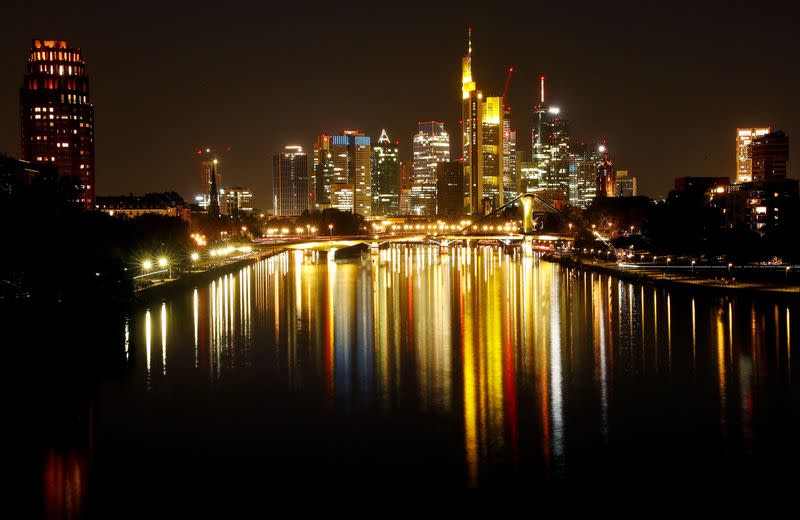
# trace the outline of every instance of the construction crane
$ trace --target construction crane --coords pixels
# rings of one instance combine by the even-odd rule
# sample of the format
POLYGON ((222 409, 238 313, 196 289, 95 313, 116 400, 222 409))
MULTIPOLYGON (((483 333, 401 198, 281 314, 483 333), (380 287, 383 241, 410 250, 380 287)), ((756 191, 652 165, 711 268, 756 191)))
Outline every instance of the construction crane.
POLYGON ((505 106, 505 101, 508 91, 513 72, 514 72, 514 67, 512 66, 513 67, 509 67, 507 77, 505 83, 503 92, 502 97, 502 102, 504 108, 505 106))

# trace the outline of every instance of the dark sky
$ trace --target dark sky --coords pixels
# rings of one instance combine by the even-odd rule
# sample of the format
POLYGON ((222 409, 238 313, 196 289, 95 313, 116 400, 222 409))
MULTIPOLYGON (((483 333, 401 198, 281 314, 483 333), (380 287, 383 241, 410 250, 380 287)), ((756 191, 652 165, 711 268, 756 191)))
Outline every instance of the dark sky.
MULTIPOLYGON (((375 138, 384 126, 392 139, 400 139, 402 156, 410 158, 411 138, 418 120, 445 120, 455 151, 459 147, 457 125, 460 108, 460 65, 467 25, 474 28, 474 76, 485 95, 500 95, 509 64, 517 68, 508 96, 521 149, 529 149, 530 106, 536 101, 538 74, 547 74, 549 98, 570 121, 571 134, 585 140, 606 136, 616 165, 639 177, 641 191, 654 197, 668 191, 673 177, 687 175, 733 176, 735 127, 768 124, 786 131, 792 142, 791 157, 800 158, 800 9, 787 2, 657 2, 594 2, 585 4, 574 2, 488 2, 465 8, 466 2, 281 2, 277 8, 270 2, 196 2, 179 6, 144 1, 119 3, 64 2, 65 8, 46 2, 19 2, 4 6, 0 45, 0 116, 0 151, 19 156, 19 90, 32 37, 65 39, 84 50, 96 109, 97 194, 176 190, 188 198, 194 193, 198 175, 196 148, 208 145, 233 147, 226 161, 224 183, 247 185, 255 189, 257 206, 267 208, 273 154, 289 143, 310 147, 315 134, 357 127, 375 138)), ((792 177, 798 177, 797 160, 790 167, 792 177)))

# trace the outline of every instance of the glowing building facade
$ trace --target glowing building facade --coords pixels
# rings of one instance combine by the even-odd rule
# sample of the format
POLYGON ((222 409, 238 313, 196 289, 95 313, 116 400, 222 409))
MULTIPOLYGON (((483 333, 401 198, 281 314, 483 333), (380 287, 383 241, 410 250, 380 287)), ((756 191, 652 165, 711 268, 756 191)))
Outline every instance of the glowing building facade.
POLYGON ((335 135, 330 137, 330 150, 333 172, 333 184, 331 194, 331 206, 340 210, 358 213, 366 217, 371 216, 372 199, 371 158, 371 138, 358 131, 345 130, 342 135, 335 135))
POLYGON ((298 216, 309 207, 309 187, 308 162, 307 155, 300 146, 286 146, 284 152, 273 156, 273 207, 275 216, 298 216))
POLYGON ((504 198, 503 173, 504 164, 503 159, 503 110, 501 97, 486 97, 482 102, 481 124, 482 144, 481 148, 482 160, 482 181, 483 207, 494 209, 502 206, 504 198))
POLYGON ((540 76, 540 101, 533 108, 532 141, 532 153, 531 162, 534 166, 533 178, 527 179, 527 184, 532 184, 535 180, 541 188, 549 190, 560 190, 566 193, 568 189, 569 179, 569 146, 570 142, 567 121, 561 117, 559 108, 547 105, 545 101, 545 77, 540 76))
POLYGON ((736 140, 736 182, 739 183, 749 182, 753 180, 752 171, 752 143, 754 139, 765 135, 771 133, 771 127, 763 127, 761 128, 738 128, 736 140))
POLYGON ((410 213, 416 215, 434 216, 436 209, 436 189, 437 185, 436 170, 438 163, 450 161, 450 148, 449 135, 445 130, 443 123, 434 121, 418 122, 418 131, 413 138, 413 178, 411 190, 410 213))
POLYGON ((314 198, 313 207, 318 210, 329 208, 331 204, 334 174, 334 169, 332 155, 330 145, 331 136, 322 134, 317 137, 313 146, 312 163, 313 171, 310 181, 310 192, 314 194, 314 198))
POLYGON ((95 197, 94 114, 84 60, 80 49, 69 47, 66 41, 45 40, 35 39, 28 55, 26 71, 20 92, 21 112, 21 144, 23 160, 35 163, 50 163, 56 165, 60 175, 74 177, 78 184, 79 202, 89 209, 95 209, 95 197))
POLYGON ((399 175, 399 148, 397 142, 392 143, 384 129, 372 149, 372 215, 395 215, 399 213, 400 180, 399 175))
POLYGON ((511 128, 511 108, 505 105, 503 109, 502 132, 503 132, 502 141, 503 186, 504 196, 504 203, 513 200, 519 193, 519 186, 517 173, 516 148, 516 142, 517 132, 511 128))
POLYGON ((462 161, 464 165, 464 190, 464 209, 467 214, 479 214, 483 205, 483 131, 482 118, 484 113, 483 106, 483 95, 478 89, 472 75, 472 32, 470 27, 468 31, 468 44, 467 53, 462 59, 462 109, 461 113, 462 137, 462 161))
POLYGON ((789 140, 785 133, 781 131, 768 133, 753 140, 752 147, 752 181, 769 181, 779 179, 785 179, 787 176, 787 168, 789 157, 789 140))

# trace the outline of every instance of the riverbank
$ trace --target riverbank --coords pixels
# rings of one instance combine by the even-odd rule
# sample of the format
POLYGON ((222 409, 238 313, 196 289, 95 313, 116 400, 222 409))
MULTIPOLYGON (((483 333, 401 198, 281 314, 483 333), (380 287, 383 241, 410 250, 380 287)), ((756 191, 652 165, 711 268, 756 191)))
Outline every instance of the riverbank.
POLYGON ((728 295, 750 295, 761 296, 766 295, 794 299, 800 298, 800 286, 764 280, 738 280, 734 277, 713 277, 705 276, 701 273, 673 272, 648 268, 639 268, 628 266, 622 266, 613 262, 602 262, 594 260, 586 260, 573 255, 555 254, 544 254, 541 259, 570 267, 610 275, 629 281, 656 286, 693 290, 701 290, 714 293, 728 295))
POLYGON ((140 302, 146 302, 160 299, 176 291, 207 283, 220 276, 230 273, 248 265, 282 253, 287 249, 281 248, 260 251, 252 253, 245 258, 238 259, 226 264, 211 267, 208 269, 184 273, 180 278, 172 279, 135 290, 135 299, 140 302))

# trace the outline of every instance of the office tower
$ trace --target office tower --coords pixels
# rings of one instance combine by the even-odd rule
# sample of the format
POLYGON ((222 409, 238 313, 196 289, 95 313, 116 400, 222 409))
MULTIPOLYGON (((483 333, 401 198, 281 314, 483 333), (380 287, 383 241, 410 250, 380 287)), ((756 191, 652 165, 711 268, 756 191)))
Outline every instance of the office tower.
POLYGON ((630 197, 637 196, 638 194, 637 178, 634 176, 630 176, 628 170, 618 170, 616 173, 616 197, 630 197))
POLYGON ((399 166, 399 148, 397 142, 392 143, 384 129, 372 149, 372 215, 395 215, 399 213, 399 197, 400 189, 399 166))
POLYGON ((597 147, 598 157, 596 164, 596 197, 612 197, 616 196, 616 171, 612 161, 610 160, 607 143, 603 139, 597 147))
POLYGON ((483 96, 472 77, 472 31, 469 27, 467 53, 462 59, 462 115, 461 119, 462 131, 462 161, 464 165, 465 185, 465 198, 464 205, 466 214, 477 214, 481 212, 483 195, 483 141, 481 120, 483 112, 483 96))
POLYGON ((60 175, 74 177, 78 185, 80 202, 86 209, 94 209, 95 189, 94 114, 84 60, 80 49, 69 47, 66 41, 34 39, 28 56, 26 72, 20 92, 21 110, 21 137, 22 159, 34 163, 51 163, 56 165, 60 175))
POLYGON ((438 163, 450 161, 450 147, 449 136, 444 128, 444 124, 436 121, 418 122, 418 131, 413 138, 413 175, 411 201, 411 214, 433 216, 436 211, 436 167, 438 163))
POLYGON ((227 186, 222 190, 220 190, 220 203, 221 209, 224 205, 224 213, 233 216, 249 213, 253 212, 253 195, 251 190, 247 187, 235 186, 227 186))
POLYGON ((519 195, 519 180, 517 172, 516 153, 516 142, 517 132, 511 128, 511 107, 504 105, 503 110, 502 132, 503 130, 503 153, 502 157, 503 169, 503 179, 504 203, 507 203, 519 195))
POLYGON ((457 161, 438 162, 436 169, 437 186, 436 195, 436 214, 441 217, 455 217, 463 215, 464 205, 463 206, 464 183, 463 164, 457 161))
POLYGON ((216 167, 218 162, 215 158, 212 163, 212 171, 210 177, 209 191, 208 198, 209 202, 207 207, 208 215, 214 218, 218 218, 220 214, 219 195, 216 180, 217 177, 216 172, 216 167))
POLYGON ((313 147, 313 152, 312 165, 313 171, 310 182, 310 190, 314 195, 314 207, 318 210, 322 210, 331 207, 331 201, 334 179, 334 170, 333 161, 330 144, 331 136, 322 134, 317 137, 313 147))
POLYGON ((752 141, 771 132, 771 127, 764 127, 760 128, 737 128, 736 151, 736 183, 749 182, 753 180, 752 173, 752 141))
POLYGON ((481 118, 482 150, 482 162, 483 178, 482 182, 483 206, 490 211, 503 205, 504 196, 503 177, 503 149, 504 145, 502 120, 503 118, 502 97, 485 97, 482 106, 481 118))
POLYGON ((298 216, 308 208, 309 200, 308 162, 307 155, 300 146, 286 146, 284 152, 273 156, 273 207, 275 216, 298 216))
POLYGON ((783 131, 771 132, 752 140, 752 181, 769 181, 779 179, 787 178, 787 165, 789 157, 789 139, 783 131))
POLYGON ((567 121, 561 117, 559 108, 545 103, 545 77, 540 75, 540 100, 533 108, 532 141, 532 153, 531 162, 535 164, 537 170, 536 177, 540 178, 544 188, 551 190, 561 190, 567 193, 569 181, 569 134, 567 121))
MULTIPOLYGON (((405 161, 399 163, 400 188, 399 201, 399 215, 408 215, 412 213, 412 201, 412 190, 414 174, 413 161, 405 161)), ((462 205, 463 203, 463 193, 462 195, 462 205)))
POLYGON ((598 147, 591 149, 583 142, 573 142, 570 146, 570 150, 568 162, 569 174, 569 201, 572 206, 582 208, 587 208, 591 203, 595 197, 597 188, 596 184, 596 166, 600 159, 598 147))
POLYGON ((340 210, 358 213, 366 217, 370 216, 372 203, 371 196, 372 187, 371 172, 371 139, 359 131, 345 130, 342 135, 330 136, 330 148, 333 170, 333 183, 330 202, 331 206, 340 210))

